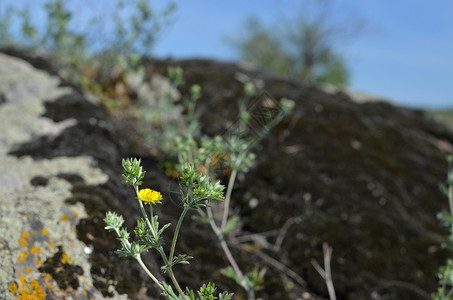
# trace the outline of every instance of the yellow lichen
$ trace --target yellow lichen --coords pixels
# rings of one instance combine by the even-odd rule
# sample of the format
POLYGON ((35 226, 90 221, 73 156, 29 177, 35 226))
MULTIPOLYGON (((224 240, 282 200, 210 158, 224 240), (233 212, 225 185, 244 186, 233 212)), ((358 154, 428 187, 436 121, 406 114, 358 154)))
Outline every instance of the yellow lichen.
POLYGON ((59 220, 62 221, 69 221, 69 218, 66 214, 62 216, 59 220))
POLYGON ((28 247, 29 245, 27 241, 25 240, 27 239, 21 238, 20 238, 18 243, 19 243, 20 246, 24 247, 28 247))
POLYGON ((31 253, 34 254, 42 253, 42 251, 39 247, 33 246, 32 247, 30 250, 31 253))
POLYGON ((23 232, 20 237, 21 238, 26 239, 30 238, 30 236, 29 232, 23 232))
POLYGON ((19 253, 23 254, 18 258, 18 260, 16 261, 21 262, 25 261, 28 256, 29 256, 29 252, 27 251, 22 251, 19 253))
POLYGON ((18 242, 20 246, 24 247, 28 247, 29 245, 28 241, 27 241, 30 237, 30 236, 29 232, 23 232, 20 236, 20 238, 18 242))
POLYGON ((62 255, 61 262, 64 264, 70 264, 72 260, 66 253, 63 253, 62 255))
POLYGON ((25 270, 27 273, 31 273, 34 271, 30 268, 26 268, 25 270))
POLYGON ((18 294, 17 293, 18 287, 16 283, 14 282, 10 284, 8 288, 9 291, 14 295, 18 294))
POLYGON ((15 296, 17 300, 41 300, 46 298, 46 294, 41 286, 38 281, 34 279, 28 280, 26 276, 19 275, 19 287, 16 283, 12 283, 9 287, 9 291, 15 296))

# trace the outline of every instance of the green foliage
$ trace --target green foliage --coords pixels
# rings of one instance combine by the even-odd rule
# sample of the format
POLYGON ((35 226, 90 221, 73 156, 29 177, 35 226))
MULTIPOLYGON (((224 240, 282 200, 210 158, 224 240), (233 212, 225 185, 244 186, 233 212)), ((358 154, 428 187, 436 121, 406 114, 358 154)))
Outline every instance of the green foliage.
POLYGON ((104 228, 109 231, 113 230, 118 231, 121 227, 124 222, 124 221, 123 217, 111 212, 107 212, 106 216, 104 220, 104 222, 108 225, 104 228))
MULTIPOLYGON (((256 19, 249 19, 245 26, 245 35, 241 38, 234 37, 232 45, 237 49, 241 59, 251 63, 258 68, 297 77, 312 82, 320 82, 338 85, 347 85, 349 77, 349 72, 344 60, 339 53, 335 50, 336 42, 348 35, 353 35, 357 30, 355 26, 348 28, 341 21, 333 22, 334 16, 329 15, 328 8, 323 1, 304 1, 314 4, 314 17, 309 14, 310 9, 304 9, 301 14, 295 15, 293 19, 281 22, 277 28, 275 25, 267 27, 262 24, 256 19)), ((346 22, 351 23, 356 20, 351 19, 346 22)), ((357 23, 357 28, 362 27, 357 23)))
MULTIPOLYGON (((214 294, 216 289, 215 284, 209 282, 208 285, 204 285, 197 291, 198 297, 196 295, 192 290, 188 289, 186 290, 187 298, 191 300, 228 300, 232 299, 233 295, 234 294, 225 292, 223 293, 219 293, 217 298, 214 294)), ((164 284, 164 290, 165 288, 164 294, 168 299, 173 300, 179 300, 184 299, 180 296, 176 295, 173 291, 172 286, 164 284)))
POLYGON ((256 268, 253 269, 242 278, 239 277, 232 267, 229 267, 221 271, 227 277, 236 281, 239 285, 243 284, 242 281, 254 291, 258 291, 262 289, 262 286, 264 281, 265 269, 261 270, 261 271, 256 268))
POLYGON ((441 109, 443 110, 438 110, 428 111, 428 113, 432 115, 436 118, 448 124, 453 126, 453 109, 441 109))
POLYGON ((139 186, 141 184, 146 172, 142 169, 141 165, 141 161, 140 159, 132 158, 122 159, 123 174, 122 175, 124 179, 123 182, 125 184, 129 184, 135 187, 139 186))
POLYGON ((199 300, 213 300, 217 299, 222 300, 228 300, 232 298, 233 294, 223 293, 218 295, 220 296, 215 298, 214 293, 216 289, 215 285, 212 283, 207 284, 209 285, 203 285, 198 292, 199 300))
MULTIPOLYGON (((249 128, 250 116, 247 110, 249 102, 257 93, 255 86, 250 82, 245 82, 244 87, 244 96, 238 100, 238 107, 240 119, 234 126, 238 126, 243 135, 227 134, 220 136, 210 137, 201 133, 201 129, 195 110, 196 102, 201 96, 201 87, 197 85, 190 86, 190 97, 182 97, 182 101, 178 101, 174 92, 165 92, 162 98, 153 105, 142 107, 144 119, 152 133, 153 145, 157 145, 159 151, 168 158, 167 168, 180 172, 184 169, 186 162, 192 162, 195 168, 203 169, 203 172, 211 172, 211 176, 216 176, 212 171, 220 165, 239 172, 246 172, 253 164, 256 157, 252 151, 259 141, 265 137, 271 129, 280 121, 282 116, 290 114, 294 107, 294 101, 285 98, 281 99, 282 114, 275 119, 270 115, 265 115, 268 126, 263 127, 260 131, 252 133, 249 128), (169 111, 176 111, 177 102, 184 106, 180 110, 187 112, 164 122, 158 116, 167 115, 169 111)), ((174 90, 184 85, 183 70, 179 67, 169 67, 168 72, 168 77, 174 90)))
POLYGON ((227 152, 229 155, 227 160, 230 167, 234 170, 240 172, 244 172, 248 171, 253 164, 256 158, 255 154, 250 151, 252 146, 255 146, 258 141, 258 137, 255 136, 250 139, 242 139, 237 137, 233 135, 228 140, 226 146, 227 152))
POLYGON ((13 43, 11 34, 12 20, 14 13, 14 9, 10 6, 4 7, 4 11, 0 5, 0 41, 1 41, 0 45, 5 45, 13 43))
POLYGON ((163 273, 167 272, 167 270, 177 264, 189 264, 188 260, 194 257, 190 256, 189 256, 185 254, 181 254, 176 257, 173 257, 171 261, 167 264, 161 267, 161 269, 163 273))
POLYGON ((169 3, 166 8, 159 12, 155 11, 148 0, 120 1, 117 2, 116 14, 114 18, 115 22, 115 39, 112 43, 113 51, 123 56, 127 57, 131 55, 139 53, 143 55, 150 55, 161 31, 171 23, 170 17, 176 9, 175 3, 169 3), (125 11, 131 12, 125 21, 121 13, 125 11))
POLYGON ((292 75, 293 71, 293 62, 290 56, 285 52, 278 36, 270 29, 265 28, 257 19, 249 19, 246 24, 246 37, 239 41, 235 40, 233 42, 235 46, 239 51, 240 58, 248 62, 252 63, 255 67, 273 72, 292 75))
POLYGON ((186 163, 181 176, 181 193, 184 205, 185 206, 190 208, 195 209, 206 206, 208 200, 223 200, 224 198, 223 194, 224 186, 220 184, 220 181, 213 183, 208 176, 202 175, 200 171, 196 170, 192 164, 186 163))
POLYGON ((169 67, 168 70, 168 77, 172 83, 173 86, 177 88, 184 84, 183 73, 183 71, 181 67, 175 66, 177 67, 169 67))
POLYGON ((220 184, 220 181, 213 183, 210 180, 208 176, 200 176, 198 180, 197 184, 193 191, 193 200, 186 204, 187 205, 192 208, 200 206, 206 206, 206 200, 223 200, 224 198, 223 194, 224 186, 220 184))
POLYGON ((239 218, 235 216, 229 219, 228 220, 224 229, 223 230, 222 234, 225 235, 229 233, 238 226, 239 220, 239 218))

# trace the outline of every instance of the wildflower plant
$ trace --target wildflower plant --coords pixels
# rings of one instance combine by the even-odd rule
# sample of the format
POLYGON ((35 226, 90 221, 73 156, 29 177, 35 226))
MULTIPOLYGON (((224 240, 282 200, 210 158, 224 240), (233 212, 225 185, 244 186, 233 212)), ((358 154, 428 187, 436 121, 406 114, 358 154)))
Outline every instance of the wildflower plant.
POLYGON ((228 129, 221 135, 212 137, 202 134, 200 123, 195 109, 198 101, 202 95, 202 88, 196 84, 189 87, 189 95, 183 95, 179 98, 174 97, 181 94, 173 92, 185 85, 182 68, 175 66, 168 68, 167 73, 172 91, 164 92, 160 99, 155 103, 142 108, 144 120, 149 130, 154 145, 159 145, 158 151, 166 156, 165 166, 168 175, 174 176, 178 173, 181 177, 181 196, 183 200, 191 193, 194 198, 191 202, 184 201, 184 206, 196 209, 200 216, 197 220, 208 223, 215 234, 229 264, 223 273, 229 278, 234 280, 246 293, 249 300, 255 299, 255 292, 261 288, 265 271, 255 269, 249 272, 243 272, 233 255, 228 244, 229 236, 240 223, 239 216, 231 213, 230 209, 233 189, 238 174, 247 172, 254 164, 256 157, 253 151, 258 144, 283 117, 290 114, 294 106, 294 101, 284 98, 277 102, 265 92, 258 94, 256 87, 252 82, 245 82, 243 88, 243 95, 238 101, 238 117, 235 121, 228 125, 228 129), (220 178, 225 175, 229 177, 224 201, 217 206, 211 205, 205 205, 205 198, 215 199, 215 195, 206 195, 207 191, 216 190, 218 187, 205 178, 220 178), (179 116, 160 123, 162 115, 167 116, 169 111, 175 112, 179 110, 179 116), (188 173, 198 178, 198 187, 191 187, 192 180, 188 173))
POLYGON ((218 182, 212 182, 208 176, 203 175, 190 164, 186 164, 181 176, 180 192, 183 209, 175 228, 169 252, 165 251, 163 232, 172 225, 168 223, 160 226, 158 216, 153 213, 153 206, 161 203, 163 199, 160 192, 148 188, 140 189, 145 173, 142 168, 140 159, 129 158, 122 161, 124 183, 132 186, 136 193, 138 204, 141 210, 143 218, 137 220, 137 225, 134 230, 137 240, 131 242, 129 231, 123 225, 124 221, 123 217, 113 212, 108 212, 104 220, 106 224, 106 230, 115 232, 122 246, 116 253, 120 256, 133 257, 147 274, 161 290, 164 296, 172 300, 204 300, 210 299, 229 300, 233 295, 226 292, 214 296, 216 288, 212 282, 202 286, 197 293, 187 288, 184 292, 173 273, 173 266, 179 264, 189 264, 190 255, 184 254, 174 255, 179 234, 184 218, 190 209, 197 210, 208 205, 210 201, 222 201, 224 186, 218 182), (154 249, 159 253, 164 263, 161 269, 161 273, 168 273, 172 284, 163 281, 159 281, 152 271, 145 265, 141 258, 142 254, 154 249), (149 205, 149 214, 145 209, 145 205, 149 205))

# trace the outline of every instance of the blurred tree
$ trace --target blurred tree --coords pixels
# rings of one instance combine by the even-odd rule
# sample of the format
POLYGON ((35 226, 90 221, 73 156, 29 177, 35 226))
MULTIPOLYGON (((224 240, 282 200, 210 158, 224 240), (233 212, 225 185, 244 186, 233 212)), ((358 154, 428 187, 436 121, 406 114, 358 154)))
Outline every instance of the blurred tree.
POLYGON ((247 37, 235 45, 239 48, 240 54, 242 59, 253 64, 257 67, 279 73, 288 74, 292 74, 292 60, 282 47, 278 37, 270 30, 264 27, 257 19, 252 18, 247 21, 246 27, 247 31, 247 37))
POLYGON ((359 22, 358 18, 347 18, 347 20, 340 20, 337 15, 332 15, 333 5, 334 3, 328 0, 307 0, 301 13, 294 18, 281 22, 279 27, 266 27, 254 18, 249 19, 246 24, 245 37, 233 40, 233 44, 237 49, 241 58, 259 68, 300 78, 312 82, 324 82, 339 85, 344 85, 348 83, 349 73, 344 58, 334 49, 338 42, 343 39, 356 36, 363 27, 363 23, 359 22))

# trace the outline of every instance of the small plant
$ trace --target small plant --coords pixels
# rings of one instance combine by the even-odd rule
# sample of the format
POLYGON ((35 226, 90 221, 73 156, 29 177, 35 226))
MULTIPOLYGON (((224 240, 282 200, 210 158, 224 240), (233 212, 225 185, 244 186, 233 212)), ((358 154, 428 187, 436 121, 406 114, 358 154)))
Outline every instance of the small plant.
POLYGON ((213 183, 208 177, 203 175, 190 164, 186 164, 180 178, 180 190, 181 200, 184 206, 175 229, 169 252, 164 251, 164 240, 161 234, 171 225, 170 223, 160 226, 157 215, 153 214, 153 206, 162 202, 162 196, 160 192, 148 188, 140 189, 145 173, 138 159, 122 159, 124 183, 130 185, 134 188, 143 218, 137 221, 137 225, 134 230, 137 241, 130 241, 129 231, 123 225, 124 221, 123 217, 113 212, 108 212, 104 220, 106 224, 105 229, 116 233, 122 247, 116 252, 120 256, 133 257, 148 275, 162 291, 163 295, 172 300, 197 300, 213 299, 226 300, 233 298, 231 294, 225 292, 214 296, 216 288, 214 284, 210 283, 202 286, 196 294, 187 288, 184 292, 180 286, 173 271, 173 266, 177 264, 189 264, 190 255, 184 254, 174 255, 182 223, 189 209, 197 210, 208 205, 210 201, 222 201, 224 186, 217 182, 213 183), (157 279, 153 272, 146 267, 141 258, 142 254, 153 249, 154 249, 162 256, 164 264, 161 268, 162 273, 168 273, 171 279, 172 285, 157 279), (145 205, 149 205, 149 214, 145 209, 145 205))
MULTIPOLYGON (((167 173, 173 175, 183 173, 187 162, 192 162, 194 167, 210 178, 221 178, 222 174, 226 174, 229 178, 224 202, 215 207, 210 205, 201 207, 196 211, 200 214, 199 220, 208 223, 216 236, 223 252, 230 265, 222 272, 225 276, 233 280, 246 292, 248 299, 255 300, 255 292, 261 289, 265 272, 256 268, 246 273, 242 271, 232 253, 228 244, 228 235, 240 224, 238 215, 232 214, 230 209, 233 189, 238 174, 247 172, 253 165, 256 157, 252 151, 261 139, 269 133, 270 129, 279 123, 281 118, 291 112, 294 106, 294 102, 287 99, 281 99, 280 104, 281 111, 276 115, 258 115, 265 121, 265 125, 251 132, 249 122, 251 122, 250 105, 257 93, 255 86, 250 82, 246 82, 243 88, 243 97, 238 100, 238 118, 230 127, 230 131, 221 136, 210 137, 201 133, 200 126, 195 110, 196 103, 201 95, 201 88, 197 85, 193 85, 190 89, 190 96, 176 99, 174 93, 168 92, 153 106, 143 107, 144 114, 152 133, 152 140, 158 139, 159 150, 167 156, 167 173), (175 106, 181 103, 183 107, 179 110, 187 113, 162 123, 162 116, 168 116, 167 109, 170 108, 172 112, 176 111, 175 106), (239 136, 237 132, 243 133, 239 136)), ((183 71, 180 67, 169 67, 168 72, 168 77, 174 91, 184 84, 183 71)))
MULTIPOLYGON (((448 163, 448 170, 447 185, 441 185, 441 190, 448 196, 450 212, 444 211, 438 214, 438 217, 445 226, 450 231, 450 235, 444 246, 451 251, 453 251, 453 165, 453 156, 449 156, 447 159, 448 163)), ((439 287, 436 293, 432 294, 432 298, 435 300, 449 300, 453 299, 453 260, 449 259, 446 264, 440 268, 438 272, 439 282, 439 287)))

